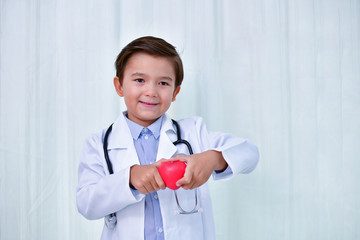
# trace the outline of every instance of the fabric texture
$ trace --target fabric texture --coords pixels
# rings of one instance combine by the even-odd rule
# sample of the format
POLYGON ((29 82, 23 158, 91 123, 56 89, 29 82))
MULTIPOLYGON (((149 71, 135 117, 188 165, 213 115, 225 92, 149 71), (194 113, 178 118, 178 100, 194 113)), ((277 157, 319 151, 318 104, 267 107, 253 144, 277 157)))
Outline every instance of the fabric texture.
MULTIPOLYGON (((104 224, 103 219, 89 221, 78 213, 75 201, 79 159, 84 140, 90 133, 110 125, 119 114, 126 109, 114 90, 113 79, 115 75, 114 62, 121 49, 132 40, 141 36, 151 35, 163 38, 177 47, 184 64, 185 76, 179 95, 168 112, 171 117, 177 119, 193 116, 203 116, 209 130, 227 132, 250 139, 260 148, 261 160, 255 171, 248 175, 240 175, 228 181, 209 181, 218 240, 246 239, 258 240, 269 239, 283 240, 324 239, 360 239, 360 223, 360 147, 360 4, 359 0, 230 1, 181 0, 165 1, 139 0, 130 1, 58 0, 37 1, 31 0, 0 0, 0 213, 0 239, 38 240, 43 239, 98 239, 104 224)), ((130 197, 131 191, 122 193, 130 197)))

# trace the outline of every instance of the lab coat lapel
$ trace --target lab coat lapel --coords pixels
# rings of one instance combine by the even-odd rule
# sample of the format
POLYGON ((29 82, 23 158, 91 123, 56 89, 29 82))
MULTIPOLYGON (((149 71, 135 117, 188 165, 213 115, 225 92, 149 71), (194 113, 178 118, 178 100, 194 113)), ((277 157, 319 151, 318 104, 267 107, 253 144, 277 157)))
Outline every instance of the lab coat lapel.
POLYGON ((111 134, 109 137, 108 151, 112 152, 113 150, 115 155, 112 161, 116 169, 121 169, 136 164, 140 164, 133 141, 131 133, 125 118, 123 112, 114 123, 111 134))
POLYGON ((122 113, 113 124, 112 131, 109 137, 108 146, 108 150, 115 149, 119 149, 128 148, 133 142, 132 136, 129 128, 127 123, 125 119, 124 113, 122 113))
POLYGON ((176 139, 176 135, 171 119, 165 115, 164 116, 164 117, 160 134, 159 145, 158 149, 157 158, 155 159, 159 160, 163 158, 165 159, 169 159, 176 153, 177 149, 175 145, 173 143, 176 139))

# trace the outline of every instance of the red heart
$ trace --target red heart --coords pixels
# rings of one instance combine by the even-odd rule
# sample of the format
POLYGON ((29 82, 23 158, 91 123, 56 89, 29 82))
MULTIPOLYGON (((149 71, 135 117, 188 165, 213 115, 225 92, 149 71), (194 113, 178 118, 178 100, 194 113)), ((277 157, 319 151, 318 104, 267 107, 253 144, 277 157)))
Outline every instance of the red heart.
POLYGON ((168 161, 161 163, 160 166, 159 165, 158 170, 164 182, 167 187, 173 190, 176 190, 180 187, 176 185, 176 182, 184 176, 186 165, 184 162, 180 161, 168 161))

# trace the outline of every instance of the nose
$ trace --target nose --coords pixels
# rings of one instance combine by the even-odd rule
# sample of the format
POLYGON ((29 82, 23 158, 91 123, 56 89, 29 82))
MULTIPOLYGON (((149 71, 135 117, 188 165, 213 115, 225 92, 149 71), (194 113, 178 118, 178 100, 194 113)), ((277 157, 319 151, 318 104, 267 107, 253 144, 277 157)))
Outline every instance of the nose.
POLYGON ((145 95, 151 97, 156 97, 157 95, 157 89, 155 84, 151 83, 149 83, 146 88, 145 95))

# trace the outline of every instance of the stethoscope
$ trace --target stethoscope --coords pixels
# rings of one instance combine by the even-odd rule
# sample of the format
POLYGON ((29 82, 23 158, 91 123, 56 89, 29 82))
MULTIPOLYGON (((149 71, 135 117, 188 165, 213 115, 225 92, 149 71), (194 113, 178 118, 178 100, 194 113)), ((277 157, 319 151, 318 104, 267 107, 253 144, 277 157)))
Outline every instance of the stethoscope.
MULTIPOLYGON (((174 192, 177 205, 178 209, 175 213, 176 214, 186 214, 201 213, 202 209, 198 207, 198 203, 197 188, 195 190, 195 204, 194 208, 190 211, 185 211, 180 205, 176 189, 174 192)), ((111 124, 107 130, 104 137, 103 147, 105 159, 106 161, 109 173, 111 174, 115 173, 113 171, 112 164, 109 157, 107 148, 108 144, 108 138, 112 130, 112 125, 114 124, 111 124)), ((176 121, 172 119, 172 121, 176 128, 177 140, 173 143, 175 146, 179 144, 184 144, 186 145, 190 155, 192 155, 193 151, 191 146, 189 142, 183 139, 181 139, 180 127, 179 125, 176 121)), ((113 228, 117 222, 116 217, 116 213, 113 213, 105 217, 105 223, 109 228, 113 228)))

